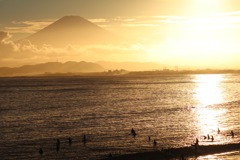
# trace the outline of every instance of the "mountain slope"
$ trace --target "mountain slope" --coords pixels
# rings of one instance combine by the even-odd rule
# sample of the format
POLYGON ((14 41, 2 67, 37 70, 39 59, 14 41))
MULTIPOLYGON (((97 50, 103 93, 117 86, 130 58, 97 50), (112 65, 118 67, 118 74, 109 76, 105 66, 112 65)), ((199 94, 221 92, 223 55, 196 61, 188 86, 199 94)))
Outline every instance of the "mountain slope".
POLYGON ((99 44, 114 43, 118 41, 119 39, 117 36, 112 33, 109 32, 102 28, 87 20, 78 16, 66 16, 62 18, 53 23, 32 35, 24 39, 30 40, 33 44, 38 45, 49 44, 58 47, 63 47, 70 44, 73 45, 88 45, 99 44))
POLYGON ((81 61, 83 62, 68 62, 64 63, 54 62, 50 62, 41 64, 33 65, 26 65, 21 67, 15 68, 7 68, 9 67, 0 68, 0 76, 24 76, 41 74, 48 73, 82 73, 99 72, 103 72, 105 69, 99 65, 94 63, 87 62, 81 61))

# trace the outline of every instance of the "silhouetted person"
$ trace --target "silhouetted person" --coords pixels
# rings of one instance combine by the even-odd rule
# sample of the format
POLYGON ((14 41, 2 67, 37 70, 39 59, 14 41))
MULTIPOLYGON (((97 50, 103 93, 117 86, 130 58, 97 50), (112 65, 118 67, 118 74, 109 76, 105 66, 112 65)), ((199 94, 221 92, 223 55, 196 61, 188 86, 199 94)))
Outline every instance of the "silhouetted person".
POLYGON ((83 143, 86 144, 87 138, 85 134, 84 133, 83 139, 83 143))
POLYGON ((151 141, 151 137, 149 135, 148 137, 148 142, 150 142, 151 141))
POLYGON ((132 135, 134 131, 135 132, 133 128, 131 129, 131 133, 132 135))
POLYGON ((72 144, 72 140, 70 136, 68 139, 69 143, 70 146, 72 144))
POLYGON ((157 144, 156 140, 154 140, 153 145, 153 146, 157 146, 157 144))
POLYGON ((219 133, 217 134, 220 134, 220 130, 219 127, 217 132, 219 133))
POLYGON ((58 152, 60 148, 60 146, 56 146, 56 151, 58 152))
POLYGON ((196 140, 195 145, 198 146, 199 145, 199 141, 197 137, 196 140))
POLYGON ((60 141, 61 140, 57 139, 56 148, 57 153, 58 152, 60 148, 60 141))
POLYGON ((198 152, 199 145, 199 141, 197 137, 196 140, 196 141, 194 145, 193 145, 195 150, 195 154, 199 153, 198 152))
POLYGON ((232 138, 234 138, 234 132, 232 130, 231 133, 232 138))
POLYGON ((210 138, 209 133, 207 136, 208 141, 210 138))
POLYGON ((206 138, 207 140, 207 137, 205 136, 203 136, 205 141, 206 138))
POLYGON ((135 138, 137 134, 136 133, 134 129, 132 127, 131 132, 131 133, 135 138))
POLYGON ((41 147, 39 150, 39 154, 42 155, 43 155, 43 151, 41 147))
POLYGON ((131 132, 132 135, 133 133, 134 135, 135 131, 132 127, 131 132))
POLYGON ((214 139, 214 138, 215 137, 211 136, 211 140, 213 143, 214 139))
POLYGON ((57 141, 56 145, 60 146, 60 140, 58 138, 57 141))

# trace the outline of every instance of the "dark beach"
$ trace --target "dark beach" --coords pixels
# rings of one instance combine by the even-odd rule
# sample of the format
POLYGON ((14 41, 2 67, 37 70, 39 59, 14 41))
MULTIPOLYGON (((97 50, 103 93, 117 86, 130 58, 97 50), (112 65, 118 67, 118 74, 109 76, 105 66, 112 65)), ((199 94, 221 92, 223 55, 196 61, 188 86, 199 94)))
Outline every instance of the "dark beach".
POLYGON ((235 143, 233 144, 214 145, 202 146, 200 145, 196 147, 194 146, 193 146, 178 148, 165 149, 162 151, 155 151, 140 153, 125 155, 116 156, 112 155, 112 157, 110 156, 104 160, 110 159, 115 160, 156 160, 177 159, 184 159, 190 157, 196 157, 204 155, 221 153, 233 151, 239 151, 240 149, 240 143, 235 143))

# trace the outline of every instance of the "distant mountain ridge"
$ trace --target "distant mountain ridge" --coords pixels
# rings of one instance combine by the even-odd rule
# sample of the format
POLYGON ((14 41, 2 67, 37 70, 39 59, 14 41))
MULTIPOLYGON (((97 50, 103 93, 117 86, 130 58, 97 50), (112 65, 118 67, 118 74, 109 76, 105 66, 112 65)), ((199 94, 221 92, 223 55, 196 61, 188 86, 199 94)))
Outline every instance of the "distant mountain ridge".
POLYGON ((98 72, 102 72, 106 70, 101 66, 95 63, 85 62, 84 61, 80 62, 72 62, 70 61, 65 63, 55 62, 51 62, 33 65, 27 65, 20 67, 12 68, 4 67, 0 68, 0 76, 26 76, 42 74, 49 73, 85 73, 98 72))
POLYGON ((108 31, 85 19, 79 16, 65 16, 46 27, 35 33, 23 39, 24 40, 28 40, 32 42, 30 43, 40 46, 44 44, 47 44, 58 47, 63 47, 67 45, 87 45, 100 44, 113 43, 118 42, 120 38, 108 31))

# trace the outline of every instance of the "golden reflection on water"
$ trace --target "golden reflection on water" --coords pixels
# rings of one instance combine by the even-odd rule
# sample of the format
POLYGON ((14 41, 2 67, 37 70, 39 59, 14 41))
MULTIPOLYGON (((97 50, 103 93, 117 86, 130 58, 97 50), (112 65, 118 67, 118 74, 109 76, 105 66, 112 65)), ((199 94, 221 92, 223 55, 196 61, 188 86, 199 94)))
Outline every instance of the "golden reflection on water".
POLYGON ((200 105, 205 106, 213 104, 218 104, 222 102, 223 100, 222 90, 220 84, 223 79, 223 75, 196 75, 195 80, 194 80, 197 84, 195 91, 195 97, 199 104, 200 105))
POLYGON ((221 122, 221 118, 223 118, 226 111, 218 108, 219 107, 209 107, 209 105, 219 104, 223 102, 224 98, 223 97, 223 92, 221 86, 221 82, 223 81, 224 77, 223 75, 213 74, 215 75, 196 75, 194 81, 196 83, 196 87, 194 91, 195 92, 195 96, 194 97, 198 104, 196 108, 196 113, 197 127, 200 133, 198 134, 209 134, 217 131, 217 128, 222 128, 220 122, 221 122))

